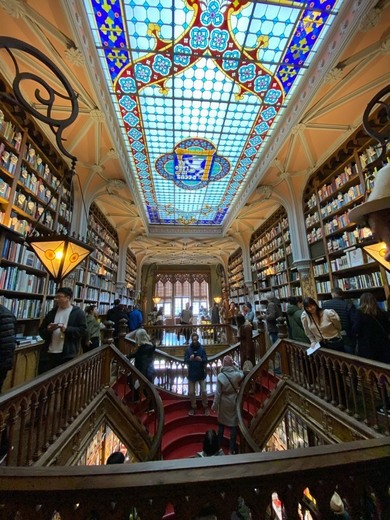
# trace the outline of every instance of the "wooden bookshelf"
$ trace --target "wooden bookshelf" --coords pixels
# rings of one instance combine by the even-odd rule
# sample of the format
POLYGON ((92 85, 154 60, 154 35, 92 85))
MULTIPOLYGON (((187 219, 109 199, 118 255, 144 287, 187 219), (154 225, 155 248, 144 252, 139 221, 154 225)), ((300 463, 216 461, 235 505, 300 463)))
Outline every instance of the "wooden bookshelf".
MULTIPOLYGON (((52 307, 55 286, 40 262, 23 240, 32 229, 42 233, 57 232, 69 232, 72 212, 70 186, 66 176, 68 166, 47 139, 33 119, 15 104, 0 104, 0 298, 0 302, 12 311, 18 319, 18 332, 28 336, 37 334, 40 319, 52 307)), ((12 97, 12 93, 1 78, 0 87, 12 97)))
POLYGON ((229 257, 228 266, 228 281, 230 292, 230 300, 240 305, 245 303, 247 294, 247 289, 244 283, 243 260, 242 253, 242 249, 240 248, 229 257))
POLYGON ((250 243, 251 263, 251 267, 254 287, 256 310, 260 309, 259 305, 263 295, 272 290, 281 301, 284 308, 288 297, 302 295, 301 290, 299 274, 293 263, 290 232, 286 210, 281 206, 268 220, 253 233, 250 243))
POLYGON ((365 291, 372 291, 380 302, 386 300, 389 294, 388 278, 383 269, 364 252, 363 246, 373 241, 370 228, 359 228, 349 220, 348 213, 351 208, 363 202, 374 181, 376 172, 382 165, 377 162, 379 151, 363 130, 359 129, 343 145, 309 180, 306 186, 303 198, 305 221, 310 253, 313 263, 313 270, 318 300, 329 300, 332 287, 340 287, 353 299, 357 299, 365 291))

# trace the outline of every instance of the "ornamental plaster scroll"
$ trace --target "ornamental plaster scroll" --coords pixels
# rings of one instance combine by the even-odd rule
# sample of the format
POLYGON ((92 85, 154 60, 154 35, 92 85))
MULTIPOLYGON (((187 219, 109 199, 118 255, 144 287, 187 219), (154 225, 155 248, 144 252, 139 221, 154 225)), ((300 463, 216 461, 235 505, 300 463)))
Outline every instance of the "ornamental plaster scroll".
POLYGON ((259 194, 264 196, 264 198, 268 200, 271 196, 273 191, 272 187, 267 185, 261 185, 256 188, 256 192, 259 194))
POLYGON ((390 38, 381 42, 379 50, 380 54, 388 55, 390 52, 390 38))
POLYGON ((378 8, 373 8, 363 17, 359 26, 359 30, 362 32, 368 32, 378 24, 381 18, 382 13, 382 9, 378 8))
POLYGON ((343 69, 338 66, 336 66, 325 75, 324 79, 324 83, 328 84, 332 84, 336 83, 341 80, 344 74, 343 69))
POLYGON ((65 50, 65 58, 73 65, 82 67, 85 66, 85 60, 81 50, 75 47, 70 47, 66 49, 65 50))
POLYGON ((316 287, 315 283, 314 274, 312 269, 310 260, 299 260, 294 262, 294 266, 296 266, 300 275, 300 281, 302 292, 302 297, 311 297, 316 299, 317 295, 316 287))
POLYGON ((25 18, 27 15, 27 4, 25 0, 0 0, 0 7, 9 15, 17 19, 21 18, 25 18))
POLYGON ((90 118, 97 122, 98 123, 103 123, 106 121, 106 117, 104 113, 100 110, 97 108, 93 109, 92 109, 89 114, 90 118))

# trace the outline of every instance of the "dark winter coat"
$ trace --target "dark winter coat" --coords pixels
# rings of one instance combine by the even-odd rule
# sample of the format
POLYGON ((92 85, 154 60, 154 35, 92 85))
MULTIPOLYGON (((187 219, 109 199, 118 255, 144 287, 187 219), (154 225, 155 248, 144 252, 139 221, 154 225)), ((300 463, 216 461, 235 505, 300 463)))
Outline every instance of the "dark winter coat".
POLYGON ((155 346, 150 343, 146 343, 141 345, 137 349, 137 351, 129 356, 128 355, 129 359, 135 358, 134 366, 150 381, 153 382, 155 375, 154 362, 155 346))
POLYGON ((390 330, 390 322, 388 317, 382 310, 375 318, 370 315, 365 314, 358 308, 352 327, 352 332, 357 334, 357 354, 362 357, 372 359, 381 362, 390 363, 390 342, 389 338, 390 330))
POLYGON ((117 338, 119 333, 119 323, 121 319, 128 319, 128 317, 127 313, 122 310, 122 305, 118 305, 108 310, 106 318, 108 322, 109 321, 110 321, 114 323, 114 338, 117 338))
POLYGON ((281 307, 280 300, 275 297, 270 297, 268 301, 267 310, 266 308, 265 317, 267 322, 268 332, 270 333, 274 333, 278 332, 277 323, 277 318, 282 316, 282 311, 281 307))
POLYGON ((11 369, 13 365, 14 353, 16 345, 16 319, 12 312, 2 305, 0 305, 0 370, 7 370, 11 369))
POLYGON ((286 311, 289 329, 291 339, 297 341, 301 342, 310 343, 310 341, 306 335, 303 328, 301 317, 303 310, 296 305, 292 304, 288 304, 286 311))
POLYGON ((206 376, 205 366, 207 362, 207 355, 202 345, 199 343, 195 346, 192 342, 187 348, 185 354, 184 361, 188 366, 188 377, 189 381, 196 381, 205 380, 206 376), (201 357, 202 361, 194 360, 189 360, 192 354, 196 355, 201 357))
MULTIPOLYGON (((63 359, 72 359, 76 357, 80 350, 80 339, 85 338, 86 330, 86 317, 84 311, 74 305, 71 311, 69 317, 65 332, 63 355, 63 359)), ((52 332, 47 329, 48 325, 54 322, 57 311, 57 308, 53 308, 45 317, 39 329, 39 334, 45 341, 43 352, 47 352, 51 341, 52 332)))

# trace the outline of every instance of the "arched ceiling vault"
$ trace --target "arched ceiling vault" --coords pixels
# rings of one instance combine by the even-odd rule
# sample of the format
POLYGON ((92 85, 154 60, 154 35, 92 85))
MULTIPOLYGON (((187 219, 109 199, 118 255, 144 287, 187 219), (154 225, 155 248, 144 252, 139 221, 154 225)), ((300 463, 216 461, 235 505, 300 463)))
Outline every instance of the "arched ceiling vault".
MULTIPOLYGON (((386 0, 345 1, 339 4, 340 11, 322 46, 317 51, 306 76, 289 101, 288 107, 276 123, 276 129, 264 145, 264 153, 259 155, 236 197, 228 208, 227 217, 210 232, 204 227, 192 230, 191 225, 160 226, 150 225, 134 167, 131 161, 102 71, 87 21, 82 0, 0 0, 2 24, 1 34, 23 40, 43 51, 64 73, 79 96, 80 111, 76 122, 66 132, 66 148, 78 157, 78 172, 88 202, 95 201, 117 230, 122 244, 128 245, 142 263, 173 264, 226 263, 228 257, 239 247, 240 237, 248 237, 275 211, 283 197, 291 207, 299 203, 304 186, 310 176, 347 138, 360 124, 365 107, 374 94, 390 82, 390 41, 389 36, 390 2, 386 0)), ((11 78, 11 64, 5 59, 0 62, 0 71, 11 78)), ((58 106, 57 115, 67 115, 68 106, 58 106)), ((25 67, 36 66, 23 57, 25 67)), ((243 2, 251 7, 260 2, 243 2)), ((197 2, 190 0, 188 6, 197 2)))

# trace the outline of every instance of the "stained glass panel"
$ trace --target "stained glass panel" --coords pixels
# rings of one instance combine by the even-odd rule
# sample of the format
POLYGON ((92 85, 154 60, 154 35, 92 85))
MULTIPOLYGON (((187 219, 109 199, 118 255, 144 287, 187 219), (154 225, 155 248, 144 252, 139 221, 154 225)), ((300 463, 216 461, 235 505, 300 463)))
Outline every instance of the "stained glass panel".
POLYGON ((195 225, 221 225, 259 159, 266 141, 308 67, 336 15, 342 0, 314 0, 310 1, 278 0, 268 1, 228 0, 84 0, 93 37, 115 108, 136 180, 150 224, 195 225))

